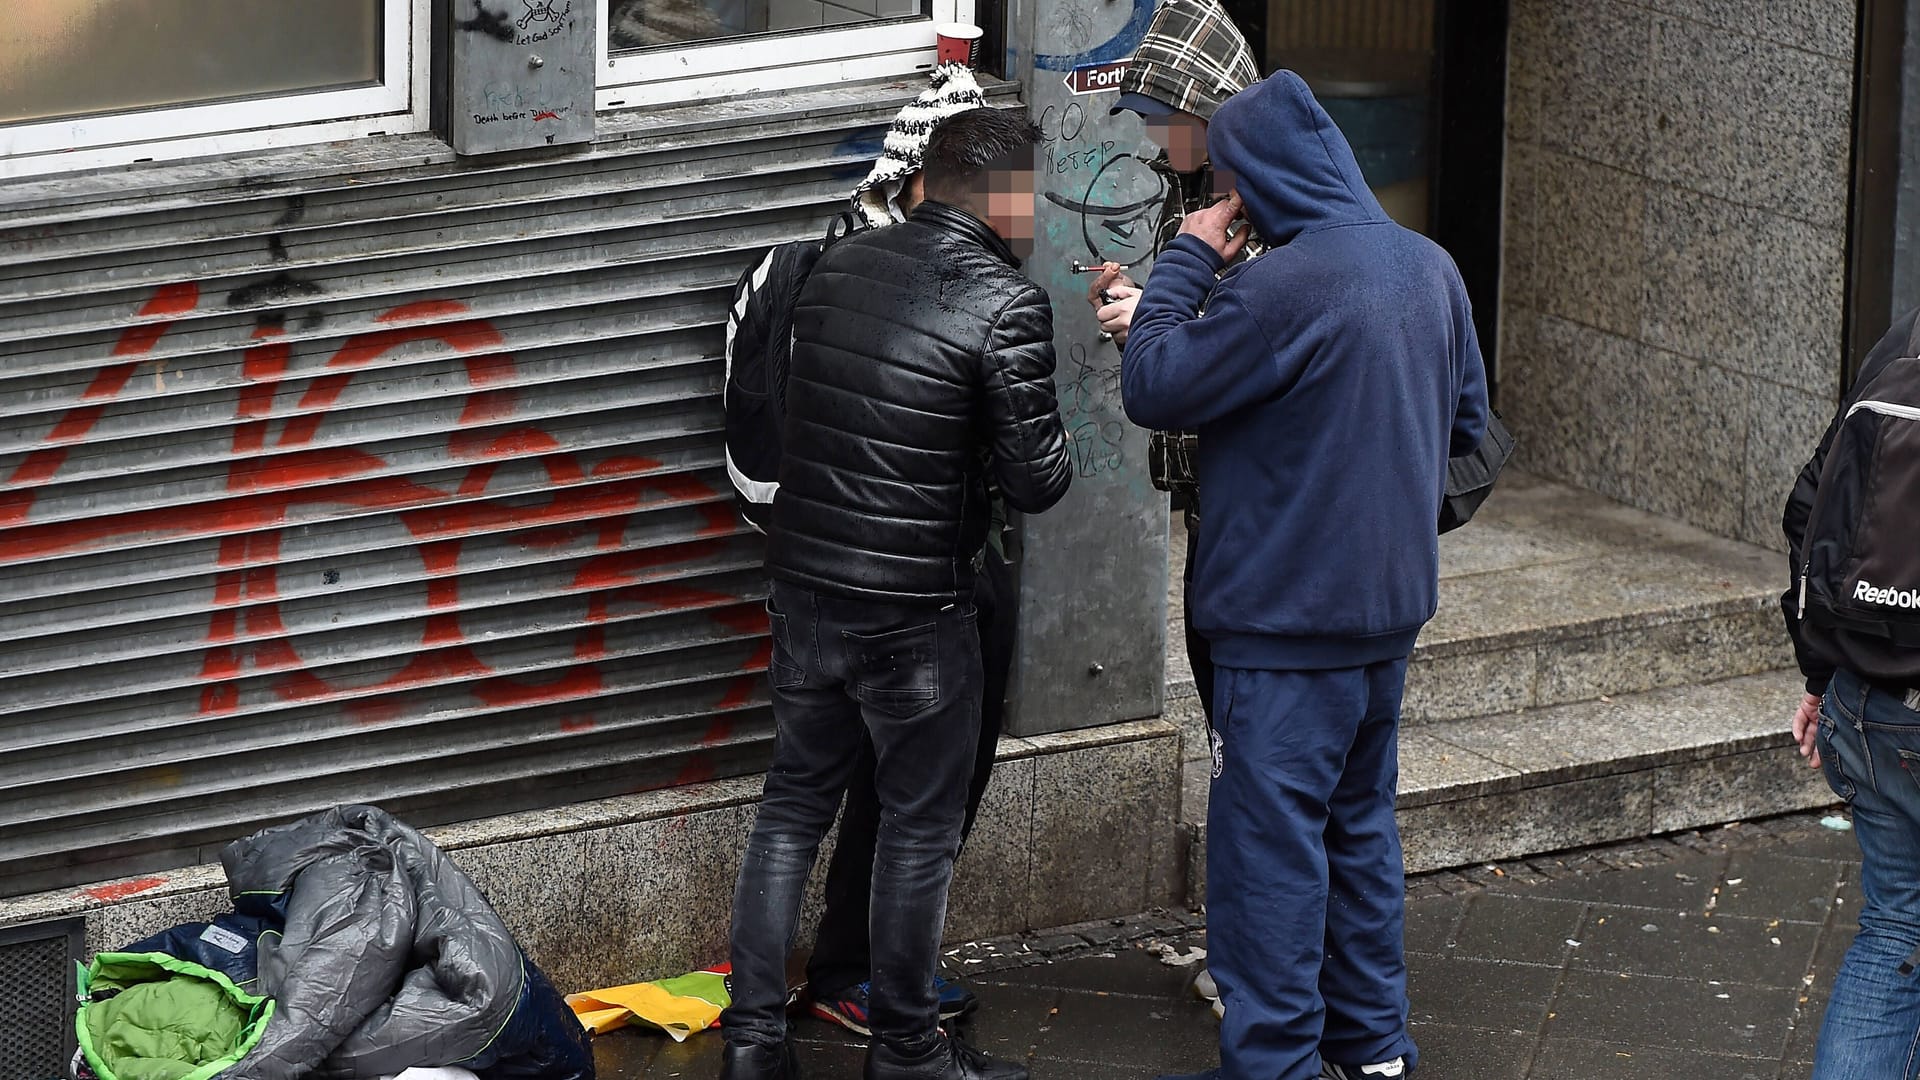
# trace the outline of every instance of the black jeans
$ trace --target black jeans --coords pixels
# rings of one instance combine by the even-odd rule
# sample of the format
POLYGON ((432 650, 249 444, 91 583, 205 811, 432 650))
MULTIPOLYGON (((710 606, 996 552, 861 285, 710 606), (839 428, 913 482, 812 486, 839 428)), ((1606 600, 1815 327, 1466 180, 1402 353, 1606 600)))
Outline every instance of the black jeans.
POLYGON ((979 737, 983 675, 976 616, 969 603, 936 611, 836 599, 776 580, 769 602, 773 648, 770 676, 777 729, 774 756, 735 890, 732 929, 732 1005, 723 1018, 727 1041, 777 1045, 785 1039, 786 965, 808 874, 854 770, 863 739, 870 738, 876 758, 874 787, 881 807, 873 868, 871 1027, 877 1040, 905 1059, 921 1058, 941 1048, 933 984, 954 858, 957 854, 979 737))
MULTIPOLYGON (((869 926, 875 849, 882 809, 874 785, 875 758, 871 738, 864 740, 848 788, 838 839, 825 882, 823 913, 807 971, 809 989, 815 998, 833 998, 871 977, 869 926)), ((1017 602, 1009 566, 996 551, 987 548, 974 596, 983 666, 983 698, 980 730, 962 826, 962 845, 971 830, 991 776, 1004 719, 1004 705, 1017 632, 1017 602)))

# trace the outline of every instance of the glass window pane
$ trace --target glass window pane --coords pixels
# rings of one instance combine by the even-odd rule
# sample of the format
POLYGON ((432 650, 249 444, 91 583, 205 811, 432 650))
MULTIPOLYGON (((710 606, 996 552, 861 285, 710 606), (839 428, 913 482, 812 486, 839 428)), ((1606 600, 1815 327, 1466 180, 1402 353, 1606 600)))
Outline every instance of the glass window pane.
POLYGON ((381 0, 11 0, 6 17, 9 33, 0 40, 0 123, 45 120, 263 95, 378 83, 381 78, 381 0))
POLYGON ((627 51, 649 47, 914 17, 930 14, 932 0, 610 0, 608 40, 613 51, 627 51))
POLYGON ((1293 69, 1301 75, 1348 138, 1368 183, 1387 211, 1404 226, 1425 232, 1428 222, 1435 0, 1270 0, 1267 10, 1268 54, 1272 66, 1293 69))

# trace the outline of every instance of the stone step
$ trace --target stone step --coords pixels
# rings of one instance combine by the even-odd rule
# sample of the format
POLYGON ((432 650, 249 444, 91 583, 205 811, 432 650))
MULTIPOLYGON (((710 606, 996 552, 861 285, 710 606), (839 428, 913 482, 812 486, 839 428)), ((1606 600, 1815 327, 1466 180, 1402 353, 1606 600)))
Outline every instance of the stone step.
MULTIPOLYGON (((1785 580, 1784 555, 1717 538, 1686 525, 1623 506, 1592 493, 1516 473, 1507 476, 1472 524, 1443 538, 1439 613, 1422 634, 1409 675, 1405 719, 1415 726, 1759 673, 1788 666, 1793 662, 1776 604, 1785 580)), ((1170 607, 1167 714, 1198 735, 1199 712, 1185 653, 1179 570, 1185 555, 1186 529, 1175 526, 1170 607)))
MULTIPOLYGON (((1401 733, 1398 814, 1409 873, 1442 869, 1667 833, 1831 804, 1836 801, 1821 777, 1794 754, 1786 728, 1804 686, 1796 673, 1782 671, 1508 714, 1404 727, 1401 733)), ((1204 889, 1207 761, 1189 762, 1182 818, 1190 838, 1190 899, 1197 902, 1204 889)))

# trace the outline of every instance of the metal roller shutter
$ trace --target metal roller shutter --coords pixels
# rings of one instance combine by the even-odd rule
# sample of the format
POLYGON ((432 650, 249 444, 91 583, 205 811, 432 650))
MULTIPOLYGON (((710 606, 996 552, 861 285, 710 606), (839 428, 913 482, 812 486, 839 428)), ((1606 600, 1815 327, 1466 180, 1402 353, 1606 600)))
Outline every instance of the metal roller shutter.
POLYGON ((769 729, 761 674, 767 661, 759 544, 734 516, 720 450, 721 324, 728 287, 753 250, 817 233, 872 157, 903 88, 859 106, 750 126, 606 139, 591 155, 478 168, 447 165, 67 204, 11 214, 0 234, 0 817, 0 893, 13 894, 209 859, 222 842, 266 823, 347 801, 374 801, 421 824, 463 819, 743 773, 762 762, 769 729))

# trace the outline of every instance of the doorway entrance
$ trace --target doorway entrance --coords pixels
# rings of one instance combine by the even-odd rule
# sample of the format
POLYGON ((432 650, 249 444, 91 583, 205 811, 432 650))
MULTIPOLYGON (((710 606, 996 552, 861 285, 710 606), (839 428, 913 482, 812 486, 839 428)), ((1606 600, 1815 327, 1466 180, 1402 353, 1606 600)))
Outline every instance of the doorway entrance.
POLYGON ((1226 0, 1226 6, 1254 50, 1264 73, 1284 68, 1300 73, 1349 140, 1370 187, 1394 220, 1433 238, 1454 257, 1465 279, 1490 377, 1496 370, 1496 357, 1504 139, 1507 3, 1484 0, 1226 0))

